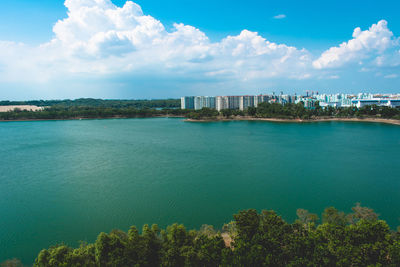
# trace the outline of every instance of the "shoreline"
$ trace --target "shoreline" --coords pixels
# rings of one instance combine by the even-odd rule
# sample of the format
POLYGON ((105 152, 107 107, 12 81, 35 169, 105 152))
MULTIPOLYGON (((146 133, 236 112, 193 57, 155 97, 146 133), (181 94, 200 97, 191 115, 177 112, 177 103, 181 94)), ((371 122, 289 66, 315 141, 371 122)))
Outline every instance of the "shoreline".
POLYGON ((400 125, 400 120, 391 119, 371 118, 322 118, 304 119, 306 120, 300 119, 291 119, 269 118, 265 118, 243 117, 235 117, 233 118, 227 118, 205 119, 198 120, 192 119, 185 119, 184 122, 217 122, 240 121, 263 121, 272 122, 295 123, 302 123, 325 122, 336 121, 347 122, 363 122, 382 123, 394 125, 400 125))
POLYGON ((162 118, 179 118, 184 119, 184 122, 198 122, 202 123, 211 122, 219 122, 242 121, 260 121, 271 122, 294 123, 302 123, 325 122, 335 121, 346 122, 364 122, 381 123, 395 125, 400 125, 400 120, 391 119, 373 118, 326 118, 300 119, 292 119, 270 118, 259 118, 244 116, 240 116, 229 118, 225 118, 219 117, 215 119, 201 119, 199 120, 186 118, 185 116, 175 115, 172 116, 168 115, 159 115, 161 116, 143 117, 123 117, 119 116, 106 118, 87 118, 81 117, 77 118, 53 119, 29 119, 7 120, 0 120, 0 122, 24 122, 47 121, 64 121, 87 120, 96 120, 119 119, 139 119, 162 118))
POLYGON ((118 119, 141 119, 160 118, 186 118, 185 116, 173 115, 174 116, 164 115, 159 115, 161 116, 143 117, 124 117, 118 116, 114 117, 102 118, 103 117, 95 118, 87 118, 81 117, 77 118, 73 118, 45 119, 28 119, 8 120, 1 120, 0 118, 0 123, 3 122, 27 122, 46 121, 66 121, 85 120, 99 120, 118 119))

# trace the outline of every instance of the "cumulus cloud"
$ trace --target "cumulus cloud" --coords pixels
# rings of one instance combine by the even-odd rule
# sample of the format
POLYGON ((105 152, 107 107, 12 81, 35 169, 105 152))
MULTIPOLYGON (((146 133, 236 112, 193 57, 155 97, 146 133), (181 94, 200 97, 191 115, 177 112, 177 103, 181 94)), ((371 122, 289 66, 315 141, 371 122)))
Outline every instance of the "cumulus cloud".
POLYGON ((332 68, 339 67, 351 63, 355 63, 359 65, 364 65, 370 63, 377 66, 390 65, 398 65, 400 62, 399 51, 400 47, 399 38, 395 38, 393 34, 387 27, 387 21, 381 19, 377 24, 373 24, 368 30, 362 31, 359 27, 354 30, 352 39, 341 44, 337 47, 333 47, 324 52, 318 59, 313 62, 313 66, 317 69, 332 68))
POLYGON ((66 0, 65 5, 68 9, 68 17, 57 22, 53 29, 55 37, 52 41, 52 46, 62 46, 66 51, 72 55, 88 57, 95 57, 120 56, 127 53, 150 46, 162 38, 165 31, 164 26, 157 20, 149 16, 145 16, 142 11, 140 6, 132 2, 128 1, 123 7, 119 8, 112 4, 110 0, 66 0))
MULTIPOLYGON (((72 77, 103 76, 121 74, 153 77, 160 76, 193 78, 195 80, 210 79, 214 81, 227 83, 259 81, 259 85, 276 78, 304 81, 311 78, 340 79, 338 75, 321 70, 341 67, 351 63, 362 65, 363 69, 375 67, 395 67, 400 65, 400 52, 399 41, 387 27, 387 22, 383 20, 371 26, 369 30, 361 31, 360 27, 354 30, 353 39, 338 46, 330 48, 318 58, 308 51, 284 44, 273 43, 255 32, 244 30, 237 35, 228 36, 217 42, 212 42, 205 33, 193 26, 177 23, 169 30, 157 19, 144 13, 141 7, 134 2, 128 1, 121 7, 114 5, 111 0, 66 0, 65 5, 68 9, 66 18, 58 21, 53 28, 54 36, 52 40, 37 47, 11 42, 0 42, 0 82, 31 82, 44 83, 48 81, 57 82, 59 78, 72 77)), ((284 18, 283 13, 275 18, 284 18)))
MULTIPOLYGON (((61 72, 80 73, 98 73, 133 72, 137 70, 165 71, 172 70, 180 72, 194 72, 208 76, 212 73, 215 77, 220 73, 235 75, 248 78, 255 78, 275 76, 284 74, 295 78, 310 61, 309 51, 268 41, 256 33, 244 30, 238 36, 229 36, 218 42, 212 43, 204 33, 195 27, 178 23, 174 24, 172 30, 167 31, 162 23, 153 17, 144 14, 140 6, 128 0, 123 7, 117 7, 109 0, 66 0, 65 5, 68 10, 68 17, 57 22, 53 29, 55 36, 50 42, 40 46, 35 53, 41 53, 45 59, 41 67, 49 66, 51 70, 57 69, 61 72)), ((36 64, 36 59, 28 58, 26 62, 36 64)))

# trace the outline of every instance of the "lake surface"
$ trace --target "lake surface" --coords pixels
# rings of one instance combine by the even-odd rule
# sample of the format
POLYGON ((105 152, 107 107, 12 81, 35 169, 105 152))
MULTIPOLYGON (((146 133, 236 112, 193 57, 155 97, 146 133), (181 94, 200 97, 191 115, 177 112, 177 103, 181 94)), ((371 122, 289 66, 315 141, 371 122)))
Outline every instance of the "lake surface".
POLYGON ((32 263, 40 250, 63 241, 72 246, 78 246, 79 239, 93 242, 101 231, 107 232, 116 228, 127 230, 130 226, 156 223, 163 227, 176 222, 183 223, 189 228, 197 228, 204 224, 212 224, 219 228, 224 223, 232 220, 232 215, 242 208, 273 209, 290 222, 296 218, 296 208, 304 208, 320 215, 327 206, 334 206, 346 212, 357 202, 375 209, 393 228, 400 224, 400 126, 370 123, 328 122, 311 123, 233 122, 191 123, 177 119, 150 119, 19 122, 0 122, 0 262, 15 257, 22 259, 24 263, 32 263))

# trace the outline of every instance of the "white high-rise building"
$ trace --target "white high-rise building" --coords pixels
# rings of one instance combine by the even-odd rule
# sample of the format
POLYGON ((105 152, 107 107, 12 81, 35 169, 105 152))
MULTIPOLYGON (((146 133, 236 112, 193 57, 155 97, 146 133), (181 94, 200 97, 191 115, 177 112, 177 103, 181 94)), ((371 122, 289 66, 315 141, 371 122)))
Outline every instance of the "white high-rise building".
POLYGON ((250 107, 255 107, 255 99, 258 99, 254 96, 241 96, 239 99, 239 109, 243 111, 250 107))
POLYGON ((228 96, 228 108, 231 109, 240 109, 240 100, 241 96, 228 96))
POLYGON ((229 101, 227 96, 217 96, 216 99, 216 107, 217 111, 220 111, 224 109, 228 109, 229 107, 229 101))
POLYGON ((215 109, 216 107, 216 102, 215 104, 216 99, 215 97, 201 96, 196 96, 194 99, 194 108, 195 110, 199 110, 203 108, 211 108, 215 109))
POLYGON ((194 109, 195 107, 194 108, 194 103, 195 97, 193 96, 190 96, 186 97, 182 97, 181 100, 181 109, 194 109))

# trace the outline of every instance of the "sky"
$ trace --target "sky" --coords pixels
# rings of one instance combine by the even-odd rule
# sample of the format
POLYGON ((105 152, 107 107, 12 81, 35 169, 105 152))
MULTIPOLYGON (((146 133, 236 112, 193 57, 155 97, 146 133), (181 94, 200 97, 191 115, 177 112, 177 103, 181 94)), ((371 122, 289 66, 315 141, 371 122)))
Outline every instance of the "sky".
POLYGON ((307 90, 323 93, 350 93, 367 92, 400 93, 400 18, 396 13, 400 8, 400 1, 391 0, 373 1, 344 1, 284 0, 280 1, 258 0, 237 1, 233 0, 204 1, 182 0, 137 0, 133 1, 113 0, 43 0, 39 1, 17 0, 2 0, 0 4, 0 100, 57 99, 86 97, 116 99, 174 98, 186 95, 212 95, 253 94, 278 92, 302 94, 307 90))

